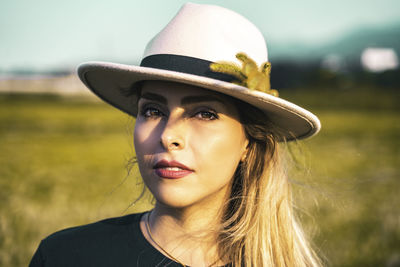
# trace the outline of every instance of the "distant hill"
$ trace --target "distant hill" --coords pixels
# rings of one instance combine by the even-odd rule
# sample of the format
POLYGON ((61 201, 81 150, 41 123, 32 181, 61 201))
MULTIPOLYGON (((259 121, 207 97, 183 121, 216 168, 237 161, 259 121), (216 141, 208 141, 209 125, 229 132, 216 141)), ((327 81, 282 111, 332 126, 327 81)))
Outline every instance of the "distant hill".
MULTIPOLYGON (((360 57, 363 50, 369 47, 378 47, 393 48, 396 52, 398 57, 400 57, 400 23, 384 27, 364 27, 352 31, 333 42, 325 45, 315 46, 311 46, 300 43, 289 43, 280 44, 269 43, 270 60, 273 63, 271 75, 271 82, 273 87, 278 88, 320 88, 324 87, 343 88, 358 88, 365 85, 383 88, 400 88, 400 70, 399 68, 377 73, 370 73, 360 66, 360 57)), ((28 88, 27 86, 20 86, 20 81, 29 78, 37 79, 37 74, 47 78, 64 77, 74 74, 73 68, 61 68, 40 72, 28 69, 18 69, 2 73, 0 69, 0 82, 8 80, 12 80, 12 84, 7 84, 7 88, 15 87, 28 88)), ((139 62, 125 62, 129 64, 135 64, 139 62)), ((51 84, 54 79, 48 79, 51 84)))
POLYGON ((361 55, 364 49, 371 47, 391 48, 395 50, 399 58, 400 56, 400 22, 399 24, 383 27, 365 27, 354 30, 336 41, 326 45, 316 46, 307 46, 303 44, 288 43, 283 45, 274 44, 270 44, 270 59, 273 64, 271 75, 271 81, 273 87, 280 88, 313 87, 356 88, 362 85, 374 86, 381 88, 400 88, 400 70, 399 68, 378 73, 368 73, 361 66, 361 55), (329 57, 337 60, 337 71, 333 71, 324 64, 329 57))
POLYGON ((352 31, 336 41, 330 44, 321 46, 308 46, 300 44, 276 44, 272 43, 270 52, 271 61, 276 60, 288 60, 301 61, 305 60, 312 61, 319 61, 326 56, 334 54, 344 58, 348 62, 359 62, 360 56, 363 50, 368 47, 389 47, 394 49, 400 57, 400 23, 394 25, 382 27, 366 27, 357 29, 352 31))

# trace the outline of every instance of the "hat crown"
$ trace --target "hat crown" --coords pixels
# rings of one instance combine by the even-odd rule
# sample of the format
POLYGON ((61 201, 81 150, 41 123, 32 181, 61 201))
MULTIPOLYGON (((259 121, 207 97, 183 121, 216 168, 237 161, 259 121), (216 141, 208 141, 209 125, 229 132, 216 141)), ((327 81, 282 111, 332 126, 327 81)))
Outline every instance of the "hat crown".
POLYGON ((243 52, 256 61, 259 65, 268 60, 268 56, 266 44, 262 34, 255 25, 242 16, 232 11, 222 7, 211 5, 203 5, 190 3, 186 3, 178 12, 174 18, 148 43, 144 53, 144 58, 151 55, 162 54, 169 54, 193 57, 214 62, 219 61, 230 61, 239 63, 235 56, 239 52, 243 52))
MULTIPOLYGON (((216 69, 210 67, 220 64, 221 70, 228 70, 221 68, 229 66, 228 62, 236 62, 241 64, 235 55, 244 62, 249 68, 243 68, 243 71, 259 71, 252 62, 243 59, 248 57, 264 68, 260 71, 267 74, 269 70, 268 64, 260 65, 268 61, 266 44, 262 34, 253 24, 239 14, 221 7, 210 5, 201 5, 189 3, 184 5, 166 27, 153 38, 147 46, 140 66, 136 66, 103 62, 90 62, 80 65, 78 72, 80 78, 92 91, 105 101, 136 117, 138 111, 136 93, 131 93, 140 87, 139 81, 156 80, 183 83, 213 91, 236 98, 260 109, 266 120, 270 121, 282 129, 283 139, 305 138, 316 134, 320 129, 321 125, 317 117, 308 111, 292 103, 269 94, 242 86, 231 82, 232 77, 226 77, 216 69), (209 61, 218 63, 212 65, 209 61)), ((237 73, 237 68, 232 67, 233 73, 237 73)))

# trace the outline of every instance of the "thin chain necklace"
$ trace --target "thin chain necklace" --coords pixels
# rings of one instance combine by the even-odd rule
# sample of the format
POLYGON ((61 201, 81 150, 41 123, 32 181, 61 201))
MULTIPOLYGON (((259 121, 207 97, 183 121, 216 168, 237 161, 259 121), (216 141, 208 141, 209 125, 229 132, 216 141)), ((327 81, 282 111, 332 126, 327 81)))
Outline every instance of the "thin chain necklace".
POLYGON ((176 262, 177 262, 183 266, 183 267, 187 267, 183 263, 174 257, 169 253, 162 247, 156 242, 152 235, 150 228, 150 221, 149 223, 150 217, 150 212, 149 212, 145 215, 147 216, 146 225, 146 229, 148 233, 150 238, 157 246, 160 249, 170 258, 176 262))

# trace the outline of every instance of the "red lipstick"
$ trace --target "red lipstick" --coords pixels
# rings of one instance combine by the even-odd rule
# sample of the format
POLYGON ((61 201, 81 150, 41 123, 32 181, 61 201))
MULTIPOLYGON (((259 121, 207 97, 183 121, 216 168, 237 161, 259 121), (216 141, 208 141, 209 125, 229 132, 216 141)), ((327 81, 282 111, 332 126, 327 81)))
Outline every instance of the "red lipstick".
POLYGON ((154 169, 156 174, 160 177, 168 179, 177 179, 182 178, 194 172, 193 171, 193 170, 183 164, 176 161, 159 160, 161 161, 157 162, 153 168, 154 169))

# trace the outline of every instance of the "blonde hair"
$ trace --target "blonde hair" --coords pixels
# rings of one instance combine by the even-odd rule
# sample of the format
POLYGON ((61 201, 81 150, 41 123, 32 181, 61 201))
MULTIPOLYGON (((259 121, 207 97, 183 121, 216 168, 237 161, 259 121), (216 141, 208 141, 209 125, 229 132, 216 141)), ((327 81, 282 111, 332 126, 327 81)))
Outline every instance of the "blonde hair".
POLYGON ((221 228, 218 235, 218 247, 221 258, 233 263, 233 266, 318 266, 322 265, 316 254, 311 248, 304 235, 296 219, 293 209, 291 186, 288 179, 281 155, 281 145, 277 140, 285 142, 279 133, 279 129, 265 120, 265 116, 260 110, 240 101, 234 100, 238 104, 242 123, 249 142, 246 158, 238 165, 232 185, 231 194, 226 206, 222 217, 221 228))
MULTIPOLYGON (((281 144, 286 142, 281 130, 264 118, 265 114, 258 109, 237 99, 224 95, 232 100, 236 106, 249 143, 245 159, 238 166, 233 179, 230 196, 223 210, 220 227, 217 231, 218 251, 220 259, 229 262, 234 266, 272 266, 281 267, 286 266, 311 267, 322 266, 321 262, 311 247, 296 219, 293 208, 291 186, 288 179, 282 156, 281 144)), ((141 92, 142 82, 130 91, 130 95, 134 95, 139 99, 141 92)))

